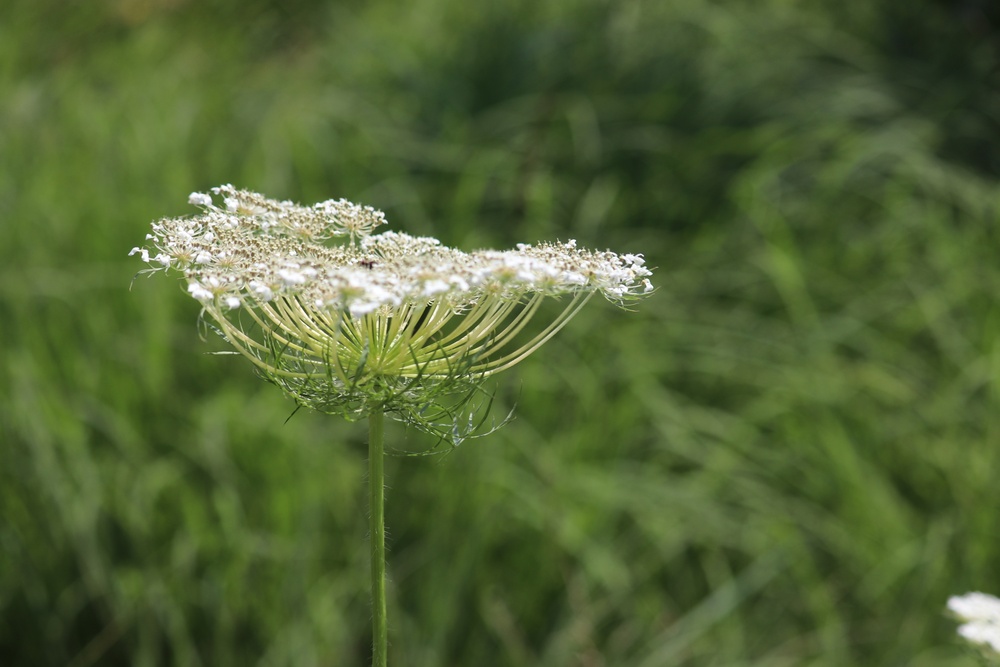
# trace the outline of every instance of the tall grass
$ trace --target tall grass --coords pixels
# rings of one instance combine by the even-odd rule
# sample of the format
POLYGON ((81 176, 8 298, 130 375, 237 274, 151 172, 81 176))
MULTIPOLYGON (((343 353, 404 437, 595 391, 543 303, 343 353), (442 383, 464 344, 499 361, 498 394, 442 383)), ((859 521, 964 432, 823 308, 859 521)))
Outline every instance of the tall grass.
MULTIPOLYGON (((662 289, 636 313, 590 308, 533 358, 498 380, 498 411, 517 405, 516 420, 494 435, 441 456, 387 461, 391 662, 400 665, 616 665, 973 665, 952 639, 953 625, 940 614, 949 593, 1000 589, 995 472, 1000 464, 1000 324, 997 214, 996 35, 984 10, 970 19, 941 4, 871 3, 850 14, 837 3, 639 2, 469 3, 220 3, 163 2, 10 3, 0 24, 0 466, 0 663, 15 665, 363 665, 369 658, 363 427, 299 411, 232 358, 207 355, 219 343, 197 337, 197 305, 168 281, 130 281, 139 266, 124 256, 157 216, 186 213, 186 193, 225 182, 307 202, 340 195, 385 209, 394 227, 468 248, 557 238, 645 253, 662 289)), ((404 451, 427 446, 421 435, 390 427, 386 443, 404 451)))

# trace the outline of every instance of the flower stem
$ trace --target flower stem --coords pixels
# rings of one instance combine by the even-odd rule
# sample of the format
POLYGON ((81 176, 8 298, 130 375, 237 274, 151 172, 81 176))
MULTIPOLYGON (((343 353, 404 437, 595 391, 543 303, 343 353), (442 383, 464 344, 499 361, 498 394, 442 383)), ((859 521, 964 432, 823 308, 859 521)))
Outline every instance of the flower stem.
POLYGON ((371 579, 373 643, 373 667, 387 667, 387 632, 384 505, 384 416, 382 408, 378 406, 369 412, 369 468, 371 579))

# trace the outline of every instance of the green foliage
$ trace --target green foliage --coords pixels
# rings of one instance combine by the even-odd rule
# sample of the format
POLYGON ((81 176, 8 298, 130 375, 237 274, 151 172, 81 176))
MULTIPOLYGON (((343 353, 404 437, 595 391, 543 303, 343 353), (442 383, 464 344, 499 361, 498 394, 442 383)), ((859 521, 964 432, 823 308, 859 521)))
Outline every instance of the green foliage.
MULTIPOLYGON (((1000 328, 997 208, 998 18, 988 4, 883 2, 526 2, 317 3, 141 1, 9 2, 0 25, 0 337, 0 663, 14 665, 363 665, 369 660, 364 426, 299 411, 237 358, 204 354, 221 346, 196 335, 197 304, 167 280, 129 282, 140 266, 126 255, 156 217, 187 213, 185 194, 224 182, 306 202, 342 196, 384 209, 395 227, 466 249, 577 237, 584 246, 645 253, 661 290, 633 313, 592 306, 532 358, 497 379, 496 414, 518 407, 511 425, 443 456, 387 461, 391 664, 425 667, 448 665, 766 666, 975 664, 953 641, 954 624, 941 613, 948 595, 975 589, 1000 593, 994 474, 1000 464, 1000 328)), ((389 427, 388 448, 423 450, 424 435, 389 427)))

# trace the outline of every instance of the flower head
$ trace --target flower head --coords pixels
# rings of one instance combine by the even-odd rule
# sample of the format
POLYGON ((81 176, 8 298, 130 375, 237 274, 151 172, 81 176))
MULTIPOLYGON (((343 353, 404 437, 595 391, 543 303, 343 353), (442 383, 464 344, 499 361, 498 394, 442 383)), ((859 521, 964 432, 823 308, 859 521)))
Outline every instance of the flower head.
POLYGON ((991 595, 978 592, 973 592, 960 596, 954 596, 948 599, 947 607, 963 624, 958 627, 958 634, 971 643, 979 645, 989 649, 996 654, 1000 655, 1000 599, 991 595))
POLYGON ((204 212, 193 217, 165 218, 152 224, 151 248, 133 248, 153 270, 180 271, 189 290, 220 334, 264 374, 304 406, 360 418, 374 405, 403 420, 427 427, 428 406, 440 406, 442 396, 475 389, 481 379, 521 361, 562 327, 595 292, 622 306, 654 290, 642 255, 580 249, 574 241, 563 243, 519 244, 515 250, 463 252, 443 246, 437 239, 389 231, 372 233, 386 222, 383 212, 340 199, 305 207, 224 185, 188 198, 204 212), (562 312, 540 329, 528 326, 546 297, 565 297, 562 312))

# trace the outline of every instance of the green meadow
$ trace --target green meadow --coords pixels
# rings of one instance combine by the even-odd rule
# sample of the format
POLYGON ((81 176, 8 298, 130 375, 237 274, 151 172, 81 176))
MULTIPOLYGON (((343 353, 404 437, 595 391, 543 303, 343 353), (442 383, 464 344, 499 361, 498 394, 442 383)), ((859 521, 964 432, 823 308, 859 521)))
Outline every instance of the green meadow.
POLYGON ((225 183, 308 204, 340 196, 385 210, 390 227, 468 250, 574 238, 584 247, 644 254, 658 290, 627 313, 596 299, 536 354, 488 382, 498 421, 513 409, 514 419, 494 434, 424 456, 433 438, 389 422, 387 476, 389 663, 398 667, 973 667, 978 657, 959 642, 945 600, 970 589, 1000 594, 1000 15, 990 2, 789 0, 350 1, 7 0, 0 15, 0 665, 16 667, 292 667, 368 665, 370 658, 365 425, 302 410, 265 382, 199 323, 199 307, 176 278, 135 276, 144 264, 128 254, 160 216, 194 214, 187 194, 225 183))

